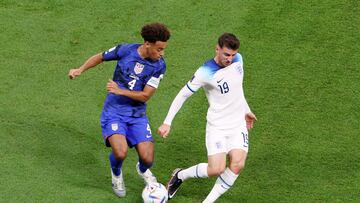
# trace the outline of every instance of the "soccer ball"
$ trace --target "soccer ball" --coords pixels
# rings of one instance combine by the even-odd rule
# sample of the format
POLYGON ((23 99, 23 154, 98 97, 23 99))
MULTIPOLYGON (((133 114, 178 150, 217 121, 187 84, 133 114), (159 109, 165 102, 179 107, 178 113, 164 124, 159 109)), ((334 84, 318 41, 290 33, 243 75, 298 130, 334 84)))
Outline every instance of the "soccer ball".
POLYGON ((155 183, 151 183, 145 186, 144 190, 143 188, 142 196, 144 203, 165 203, 168 199, 168 192, 164 185, 160 184, 162 183, 153 182, 155 183))

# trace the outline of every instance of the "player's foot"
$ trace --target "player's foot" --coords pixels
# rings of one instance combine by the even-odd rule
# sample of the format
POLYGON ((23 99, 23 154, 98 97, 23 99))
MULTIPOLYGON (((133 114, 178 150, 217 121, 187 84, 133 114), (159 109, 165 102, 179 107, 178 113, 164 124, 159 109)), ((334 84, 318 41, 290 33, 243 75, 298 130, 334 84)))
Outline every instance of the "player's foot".
POLYGON ((140 170, 139 167, 139 161, 136 166, 136 169, 139 175, 144 179, 145 185, 148 184, 152 183, 153 182, 157 182, 157 180, 153 173, 149 170, 151 169, 147 169, 143 174, 140 170))
POLYGON ((124 182, 123 178, 122 171, 121 171, 119 176, 115 176, 112 170, 111 169, 112 179, 112 188, 115 194, 120 197, 124 197, 126 195, 126 191, 124 182))
POLYGON ((178 168, 174 170, 171 178, 167 184, 168 196, 169 194, 169 199, 173 198, 173 197, 178 190, 183 181, 179 178, 178 179, 178 174, 182 169, 180 168, 178 168))

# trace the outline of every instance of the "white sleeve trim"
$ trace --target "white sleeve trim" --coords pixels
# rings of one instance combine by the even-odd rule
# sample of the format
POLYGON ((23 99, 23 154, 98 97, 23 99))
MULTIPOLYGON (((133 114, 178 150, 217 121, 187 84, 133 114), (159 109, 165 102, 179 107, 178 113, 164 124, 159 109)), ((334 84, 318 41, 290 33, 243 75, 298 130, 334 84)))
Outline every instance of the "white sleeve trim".
POLYGON ((158 88, 161 78, 159 77, 160 78, 152 77, 151 77, 147 83, 147 85, 149 85, 155 88, 158 88))
POLYGON ((193 93, 193 92, 189 90, 189 89, 186 84, 179 92, 173 101, 170 107, 167 115, 164 121, 164 124, 171 125, 172 122, 175 116, 181 108, 183 104, 193 93))

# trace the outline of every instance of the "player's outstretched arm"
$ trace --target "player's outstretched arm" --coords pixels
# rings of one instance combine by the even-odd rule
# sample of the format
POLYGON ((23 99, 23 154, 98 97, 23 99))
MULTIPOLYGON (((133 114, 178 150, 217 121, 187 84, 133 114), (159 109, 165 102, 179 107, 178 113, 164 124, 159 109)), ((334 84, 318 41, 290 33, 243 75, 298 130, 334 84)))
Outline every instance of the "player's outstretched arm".
POLYGON ((179 92, 173 101, 170 107, 167 115, 165 119, 163 124, 159 127, 157 132, 161 137, 165 138, 169 135, 172 121, 177 113, 181 108, 183 104, 183 103, 194 93, 190 91, 187 86, 184 86, 179 92))
POLYGON ((98 53, 98 54, 92 56, 88 59, 86 61, 83 65, 76 69, 70 69, 68 75, 70 79, 74 79, 78 76, 79 76, 84 72, 89 69, 103 62, 103 58, 102 53, 98 53))

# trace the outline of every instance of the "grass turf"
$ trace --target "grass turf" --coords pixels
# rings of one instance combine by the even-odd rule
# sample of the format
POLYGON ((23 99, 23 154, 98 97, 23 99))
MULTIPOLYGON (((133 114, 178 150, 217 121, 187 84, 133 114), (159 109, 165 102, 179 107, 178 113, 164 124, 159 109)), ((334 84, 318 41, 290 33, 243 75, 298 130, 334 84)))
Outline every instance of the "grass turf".
MULTIPOLYGON (((207 59, 213 57, 217 37, 224 32, 234 32, 242 41, 240 50, 245 60, 245 92, 248 102, 259 119, 250 135, 251 147, 246 168, 232 189, 220 198, 218 202, 355 202, 359 200, 360 165, 359 110, 360 93, 359 14, 360 9, 358 1, 293 1, 275 0, 218 2, 214 1, 110 1, 12 1, 2 0, 0 4, 0 46, 0 68, 0 135, 1 139, 0 180, 0 202, 86 202, 141 202, 140 194, 144 184, 135 172, 136 154, 132 149, 124 164, 124 171, 128 194, 126 198, 120 199, 113 195, 110 184, 109 164, 107 158, 109 150, 103 146, 99 121, 99 117, 106 92, 105 83, 112 75, 114 63, 106 63, 89 71, 74 81, 67 80, 68 69, 78 66, 91 55, 102 51, 122 42, 141 42, 139 31, 142 25, 148 22, 161 21, 170 27, 172 34, 166 54, 168 69, 164 79, 148 106, 148 114, 154 132, 161 123, 173 98, 194 72, 207 59)), ((156 136, 156 161, 153 170, 160 182, 165 183, 174 168, 190 166, 207 160, 204 142, 205 119, 207 104, 203 91, 199 91, 185 105, 176 117, 170 137, 164 141, 156 136)), ((188 180, 177 194, 173 202, 199 202, 204 199, 216 179, 188 180)))

